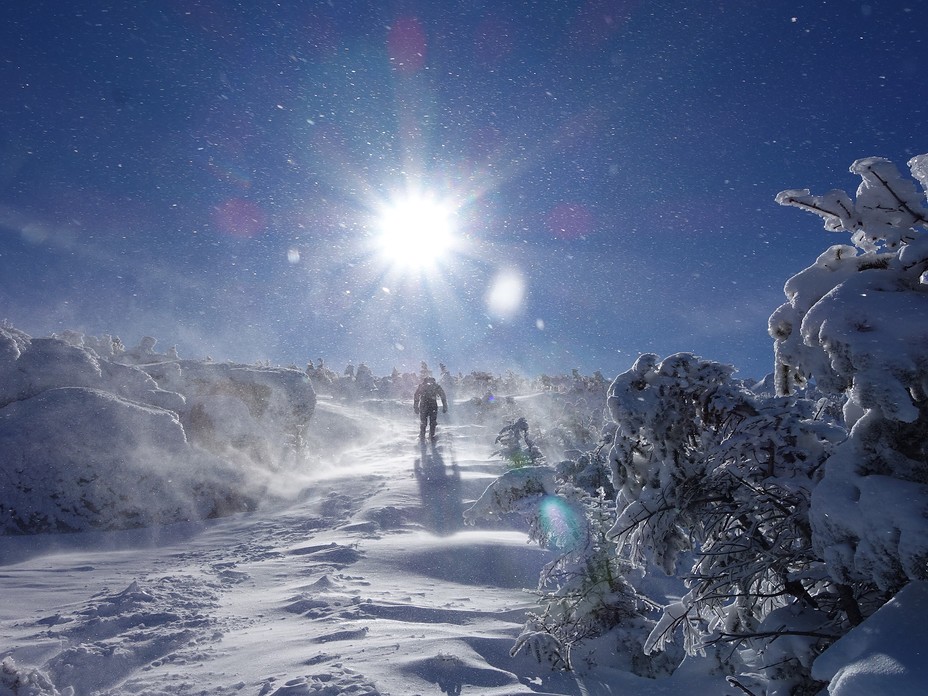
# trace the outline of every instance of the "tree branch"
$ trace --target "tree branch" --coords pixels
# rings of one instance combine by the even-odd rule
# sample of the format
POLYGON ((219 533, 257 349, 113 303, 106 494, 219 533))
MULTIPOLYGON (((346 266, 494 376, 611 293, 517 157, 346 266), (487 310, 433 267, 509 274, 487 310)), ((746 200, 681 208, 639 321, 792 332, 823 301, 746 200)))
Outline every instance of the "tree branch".
POLYGON ((911 209, 911 208, 893 189, 889 184, 888 181, 882 178, 872 167, 868 168, 869 173, 875 177, 890 193, 900 206, 903 209, 913 217, 917 221, 924 225, 928 224, 928 219, 919 213, 911 209))

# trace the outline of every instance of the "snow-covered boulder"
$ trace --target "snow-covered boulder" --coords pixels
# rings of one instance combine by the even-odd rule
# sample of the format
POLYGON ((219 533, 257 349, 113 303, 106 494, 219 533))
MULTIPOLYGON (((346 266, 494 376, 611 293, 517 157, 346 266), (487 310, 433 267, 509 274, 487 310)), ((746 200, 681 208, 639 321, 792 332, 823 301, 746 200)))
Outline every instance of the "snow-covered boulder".
POLYGON ((177 410, 191 440, 219 454, 233 450, 246 453, 255 463, 276 468, 288 452, 298 451, 302 446, 304 433, 315 409, 316 397, 311 382, 304 372, 290 368, 263 368, 229 364, 183 360, 146 365, 142 367, 160 386, 183 395, 186 403, 177 410))
POLYGON ((47 674, 37 669, 29 667, 20 668, 12 658, 6 657, 0 663, 0 696, 74 696, 74 691, 69 687, 63 691, 59 691, 49 678, 47 674))
POLYGON ((59 338, 33 338, 11 327, 0 327, 0 407, 18 400, 28 399, 47 390, 62 387, 84 387, 104 390, 138 402, 175 410, 182 407, 183 399, 179 394, 166 392, 148 375, 138 368, 104 359, 91 349, 59 338))

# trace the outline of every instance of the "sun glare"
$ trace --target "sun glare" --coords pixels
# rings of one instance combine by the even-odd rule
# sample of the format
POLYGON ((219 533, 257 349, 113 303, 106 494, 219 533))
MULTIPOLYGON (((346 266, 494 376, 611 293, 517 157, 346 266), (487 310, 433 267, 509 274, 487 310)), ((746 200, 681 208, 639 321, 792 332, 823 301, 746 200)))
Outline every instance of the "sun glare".
POLYGON ((433 270, 448 259, 455 245, 454 206, 426 195, 416 194, 394 199, 386 203, 377 213, 375 225, 375 239, 379 255, 394 269, 409 272, 425 272, 433 270))

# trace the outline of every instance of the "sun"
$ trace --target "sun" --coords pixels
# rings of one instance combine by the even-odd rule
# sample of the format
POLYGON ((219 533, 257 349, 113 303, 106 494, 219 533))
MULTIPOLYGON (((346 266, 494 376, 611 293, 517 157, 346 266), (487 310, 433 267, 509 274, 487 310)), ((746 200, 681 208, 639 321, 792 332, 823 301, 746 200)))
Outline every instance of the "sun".
POLYGON ((385 201, 374 214, 374 240, 377 255, 396 272, 426 274, 437 270, 454 252, 457 242, 455 219, 456 206, 427 193, 406 193, 385 201))

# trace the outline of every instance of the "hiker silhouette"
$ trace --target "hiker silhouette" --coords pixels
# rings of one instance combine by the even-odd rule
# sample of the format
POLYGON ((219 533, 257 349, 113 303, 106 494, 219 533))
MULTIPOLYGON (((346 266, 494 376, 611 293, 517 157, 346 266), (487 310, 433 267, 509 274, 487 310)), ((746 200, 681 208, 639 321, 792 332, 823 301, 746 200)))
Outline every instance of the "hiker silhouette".
POLYGON ((424 378, 418 387, 414 395, 414 411, 420 418, 420 426, 419 439, 424 441, 427 426, 430 438, 434 441, 438 409, 438 400, 441 400, 443 413, 447 413, 447 398, 443 389, 433 377, 429 376, 424 378))

